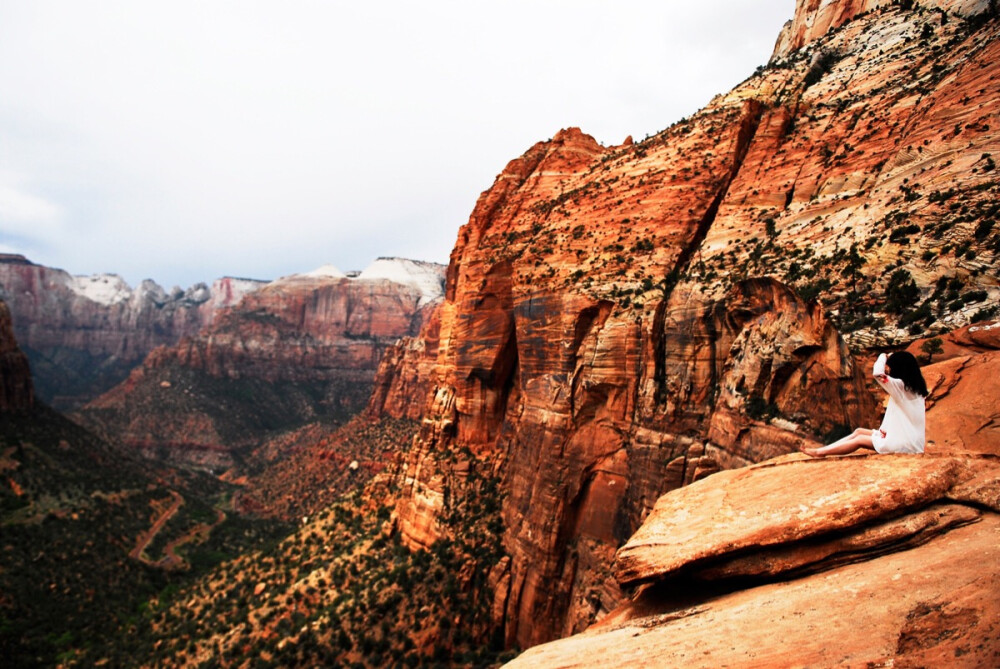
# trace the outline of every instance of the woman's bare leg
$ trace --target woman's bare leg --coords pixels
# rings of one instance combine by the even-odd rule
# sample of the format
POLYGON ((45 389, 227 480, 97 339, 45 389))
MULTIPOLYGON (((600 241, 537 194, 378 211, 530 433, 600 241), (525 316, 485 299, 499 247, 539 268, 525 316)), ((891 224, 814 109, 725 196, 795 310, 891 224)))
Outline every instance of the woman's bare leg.
POLYGON ((852 433, 830 444, 826 445, 826 447, 839 446, 847 443, 857 437, 862 435, 871 436, 872 430, 864 428, 856 428, 852 433))
POLYGON ((819 448, 802 448, 801 451, 813 457, 824 457, 830 455, 842 455, 851 453, 861 448, 874 449, 871 435, 873 430, 862 428, 858 428, 850 435, 829 445, 819 448))

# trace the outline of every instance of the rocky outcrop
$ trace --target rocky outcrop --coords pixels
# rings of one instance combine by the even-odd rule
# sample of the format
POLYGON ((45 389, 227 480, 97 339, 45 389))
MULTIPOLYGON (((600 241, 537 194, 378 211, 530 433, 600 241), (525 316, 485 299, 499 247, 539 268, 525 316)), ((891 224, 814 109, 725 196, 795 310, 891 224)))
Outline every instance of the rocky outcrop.
POLYGON ((835 31, 825 29, 692 117, 642 142, 605 148, 577 129, 564 130, 507 165, 460 231, 448 270, 446 298, 423 348, 413 343, 387 366, 401 381, 381 381, 373 410, 412 411, 405 395, 426 391, 421 431, 405 462, 395 520, 410 546, 427 546, 454 531, 446 526, 474 487, 470 472, 502 478, 505 558, 491 574, 496 620, 509 644, 524 647, 581 630, 620 604, 623 594, 609 575, 616 549, 636 530, 658 496, 716 471, 762 461, 852 426, 875 424, 880 410, 862 383, 871 361, 856 362, 838 330, 855 351, 902 346, 928 331, 950 330, 990 315, 1000 295, 994 270, 1000 242, 992 223, 997 213, 1000 85, 1000 23, 891 5, 863 14, 842 2, 836 15, 854 17, 835 31))
POLYGON ((0 300, 0 412, 30 409, 34 402, 34 393, 28 360, 18 347, 13 331, 9 309, 4 302, 0 300))
POLYGON ((219 309, 232 305, 265 282, 227 277, 216 280, 210 288, 202 283, 185 290, 175 288, 168 292, 151 280, 144 281, 134 290, 116 275, 73 276, 62 270, 37 265, 18 255, 0 255, 0 295, 10 306, 17 336, 32 363, 40 397, 56 407, 71 408, 95 397, 122 380, 154 347, 173 344, 185 336, 193 335, 212 320, 219 309))
POLYGON ((992 455, 854 456, 816 460, 787 456, 738 470, 723 472, 661 497, 647 521, 619 552, 614 572, 623 585, 643 583, 632 599, 584 634, 530 649, 507 667, 588 667, 614 657, 617 664, 651 666, 887 666, 993 666, 1000 657, 1000 607, 998 603, 1000 541, 1000 460, 993 456, 992 455))
POLYGON ((618 552, 614 577, 624 586, 660 581, 683 571, 687 577, 707 580, 755 576, 777 576, 798 570, 827 566, 827 560, 851 560, 854 553, 870 552, 930 528, 947 529, 951 517, 964 524, 982 515, 975 507, 983 504, 1000 513, 1000 461, 986 457, 925 455, 892 457, 861 456, 838 460, 818 460, 816 465, 796 455, 741 469, 723 472, 661 497, 647 520, 618 552), (943 501, 958 507, 916 519, 909 516, 943 501), (793 488, 788 485, 793 479, 809 485, 793 488), (711 509, 711 513, 693 513, 694 509, 711 509))
POLYGON ((418 420, 422 415, 425 402, 429 392, 436 360, 440 328, 440 318, 436 309, 427 310, 428 320, 419 337, 403 337, 384 352, 374 379, 374 385, 366 409, 366 415, 373 420, 383 416, 398 419, 403 418, 418 420))
MULTIPOLYGON (((899 0, 796 0, 795 16, 783 27, 776 44, 773 57, 784 57, 805 46, 823 37, 832 30, 836 29, 858 17, 872 11, 893 5, 900 5, 899 0)), ((925 9, 939 9, 943 14, 955 13, 961 16, 969 16, 989 11, 991 4, 988 0, 925 0, 919 5, 925 9)))
MULTIPOLYGON (((923 373, 929 389, 927 421, 928 450, 937 453, 952 453, 973 452, 1000 455, 1000 407, 996 402, 1000 389, 1000 322, 990 321, 960 329, 944 336, 940 360, 923 368, 923 373)), ((922 356, 920 345, 913 345, 910 350, 916 355, 922 356)))
POLYGON ((354 279, 330 268, 279 279, 245 296, 237 306, 219 313, 212 325, 170 347, 159 347, 122 383, 73 414, 77 420, 111 440, 141 450, 149 456, 219 469, 234 465, 244 453, 281 431, 292 430, 315 421, 342 421, 362 409, 371 392, 372 380, 385 350, 392 348, 400 337, 417 334, 442 293, 443 266, 394 259, 380 259, 354 279))

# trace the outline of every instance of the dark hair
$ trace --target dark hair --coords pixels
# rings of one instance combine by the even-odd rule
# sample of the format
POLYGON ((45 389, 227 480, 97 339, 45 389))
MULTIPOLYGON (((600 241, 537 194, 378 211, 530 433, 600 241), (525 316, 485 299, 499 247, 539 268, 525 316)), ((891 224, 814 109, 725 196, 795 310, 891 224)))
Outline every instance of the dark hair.
POLYGON ((906 351, 892 353, 887 359, 887 363, 890 368, 889 376, 902 380, 907 390, 924 397, 928 396, 928 390, 916 359, 912 354, 906 351))

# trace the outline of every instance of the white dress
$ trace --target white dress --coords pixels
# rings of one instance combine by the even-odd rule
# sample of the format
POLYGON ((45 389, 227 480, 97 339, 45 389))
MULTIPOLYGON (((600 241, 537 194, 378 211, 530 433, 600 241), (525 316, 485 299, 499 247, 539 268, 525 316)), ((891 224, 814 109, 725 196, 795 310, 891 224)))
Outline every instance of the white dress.
POLYGON ((885 375, 886 356, 883 352, 877 359, 873 368, 873 374, 877 382, 891 396, 880 428, 872 432, 873 446, 878 453, 923 453, 925 441, 925 398, 906 389, 902 380, 885 375))

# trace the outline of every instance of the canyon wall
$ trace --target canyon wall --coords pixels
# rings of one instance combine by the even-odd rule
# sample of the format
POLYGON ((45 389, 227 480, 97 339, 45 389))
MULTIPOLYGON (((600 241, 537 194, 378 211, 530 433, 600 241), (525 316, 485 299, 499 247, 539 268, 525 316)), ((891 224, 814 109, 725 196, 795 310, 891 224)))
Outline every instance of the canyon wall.
POLYGON ((155 347, 175 343, 184 336, 193 335, 212 320, 219 309, 235 304, 246 294, 261 286, 265 282, 228 277, 216 280, 210 288, 202 283, 185 290, 175 288, 168 292, 154 282, 145 280, 134 290, 116 275, 73 276, 64 271, 35 264, 18 255, 0 255, 0 297, 8 302, 13 316, 15 333, 32 363, 39 395, 44 401, 60 408, 73 408, 96 396, 119 382, 155 347))
POLYGON ((34 390, 28 360, 19 348, 13 331, 9 307, 0 300, 0 411, 17 411, 32 408, 34 401, 34 390))
POLYGON ((329 267, 276 280, 243 297, 238 305, 219 312, 211 325, 171 346, 158 347, 120 384, 74 413, 74 419, 108 439, 139 450, 149 456, 219 469, 235 465, 247 452, 282 431, 293 430, 315 421, 342 421, 362 409, 371 393, 373 377, 385 350, 392 350, 399 337, 416 334, 430 317, 443 291, 444 266, 401 259, 379 259, 353 279, 329 267))
POLYGON ((943 13, 952 13, 964 17, 976 15, 990 10, 991 4, 989 0, 925 0, 918 3, 912 0, 905 3, 898 0, 796 0, 796 8, 793 19, 787 22, 780 34, 776 44, 773 57, 785 57, 797 50, 823 37, 829 32, 862 15, 882 8, 907 4, 927 10, 935 9, 943 13))
POLYGON ((461 228, 448 270, 445 300, 422 338, 399 345, 382 370, 395 378, 377 380, 370 412, 422 417, 420 432, 404 463, 394 520, 410 546, 429 546, 450 533, 442 519, 455 516, 483 477, 501 481, 505 556, 491 572, 495 619, 509 645, 525 647, 581 630, 622 603, 623 593, 610 575, 616 549, 637 529, 659 495, 722 469, 761 461, 878 420, 880 410, 867 379, 875 352, 987 319, 997 313, 1000 194, 1000 44, 994 19, 895 6, 852 10, 854 4, 800 2, 792 25, 817 25, 807 14, 825 6, 850 19, 834 30, 819 27, 731 92, 717 97, 702 111, 641 142, 606 148, 576 128, 562 131, 509 163, 461 228))

